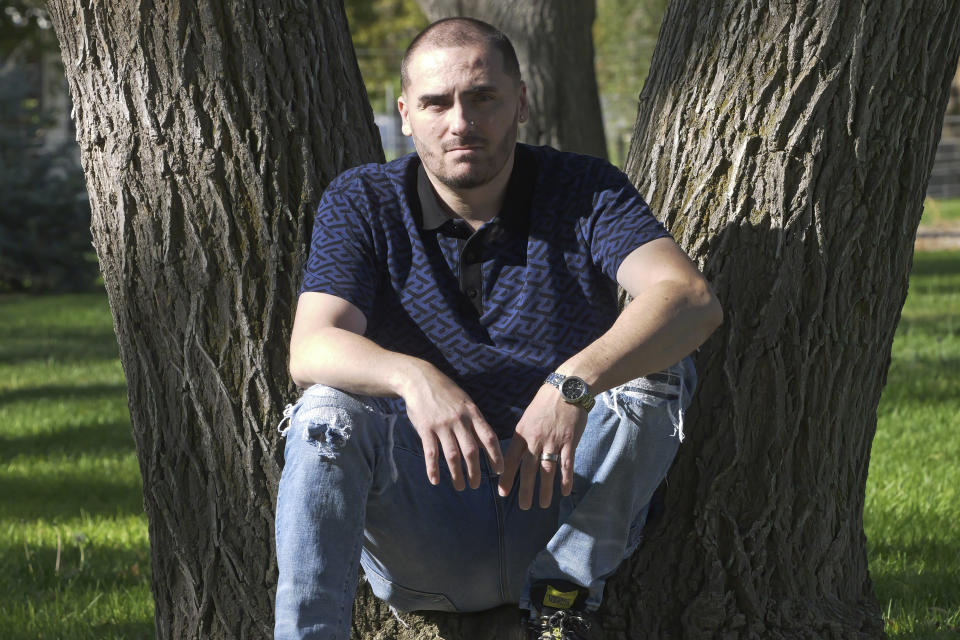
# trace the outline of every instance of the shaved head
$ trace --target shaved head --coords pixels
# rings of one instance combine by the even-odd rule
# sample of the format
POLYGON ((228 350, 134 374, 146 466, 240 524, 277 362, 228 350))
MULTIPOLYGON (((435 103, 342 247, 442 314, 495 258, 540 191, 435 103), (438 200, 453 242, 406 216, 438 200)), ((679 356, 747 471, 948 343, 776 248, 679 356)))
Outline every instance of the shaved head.
POLYGON ((497 51, 501 54, 504 72, 519 83, 521 77, 518 60, 512 44, 503 32, 488 23, 470 17, 453 17, 439 20, 430 25, 414 38, 404 54, 401 65, 401 90, 405 90, 410 83, 409 70, 409 61, 417 51, 423 48, 447 48, 477 46, 497 51))

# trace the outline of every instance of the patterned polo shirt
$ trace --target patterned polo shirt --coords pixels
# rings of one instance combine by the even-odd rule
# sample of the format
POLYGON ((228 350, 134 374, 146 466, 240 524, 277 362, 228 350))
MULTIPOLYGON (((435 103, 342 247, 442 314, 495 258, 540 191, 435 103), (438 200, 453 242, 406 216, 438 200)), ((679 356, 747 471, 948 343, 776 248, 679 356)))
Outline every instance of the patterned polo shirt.
MULTIPOLYGON (((618 315, 616 273, 625 256, 648 241, 669 236, 623 173, 598 158, 518 144, 504 203, 498 215, 475 232, 466 223, 447 214, 439 204, 415 153, 388 163, 363 165, 344 172, 327 187, 318 210, 301 291, 322 292, 339 297, 360 308, 367 320, 366 336, 385 349, 419 357, 434 364, 467 392, 501 439, 510 437, 525 408, 550 372, 610 328, 618 315)), ((402 400, 395 399, 397 412, 403 410, 402 400)))

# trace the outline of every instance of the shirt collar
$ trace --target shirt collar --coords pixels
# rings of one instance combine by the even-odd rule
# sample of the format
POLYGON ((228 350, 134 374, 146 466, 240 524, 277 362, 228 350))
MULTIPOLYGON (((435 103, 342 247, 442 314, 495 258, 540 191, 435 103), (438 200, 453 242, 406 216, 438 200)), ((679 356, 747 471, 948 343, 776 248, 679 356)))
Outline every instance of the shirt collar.
MULTIPOLYGON (((525 232, 529 226, 529 218, 536 178, 536 167, 533 155, 524 145, 518 144, 515 149, 514 164, 501 210, 497 216, 504 225, 525 232)), ((417 191, 421 212, 421 229, 426 230, 435 230, 455 217, 445 211, 438 201, 421 162, 417 171, 417 191)))
POLYGON ((422 216, 421 221, 421 228, 425 230, 433 230, 437 229, 452 218, 439 204, 423 165, 421 163, 418 169, 417 182, 417 191, 421 207, 422 216))

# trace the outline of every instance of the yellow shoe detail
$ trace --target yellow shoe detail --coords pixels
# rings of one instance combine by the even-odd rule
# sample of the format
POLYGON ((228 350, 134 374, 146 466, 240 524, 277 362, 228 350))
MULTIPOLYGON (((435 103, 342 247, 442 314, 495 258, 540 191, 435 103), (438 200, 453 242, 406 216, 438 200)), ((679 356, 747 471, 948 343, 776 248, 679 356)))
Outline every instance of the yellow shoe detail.
POLYGON ((568 609, 573 605, 578 595, 578 591, 562 592, 548 585, 543 600, 543 605, 556 609, 568 609))

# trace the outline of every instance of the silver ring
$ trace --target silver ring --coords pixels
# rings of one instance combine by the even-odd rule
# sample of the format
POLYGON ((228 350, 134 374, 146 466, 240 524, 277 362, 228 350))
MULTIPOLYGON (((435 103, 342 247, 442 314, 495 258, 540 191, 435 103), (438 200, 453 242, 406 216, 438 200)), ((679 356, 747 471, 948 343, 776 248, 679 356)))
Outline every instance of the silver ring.
POLYGON ((559 459, 559 454, 555 453, 545 453, 540 454, 539 460, 543 462, 557 462, 559 459))

